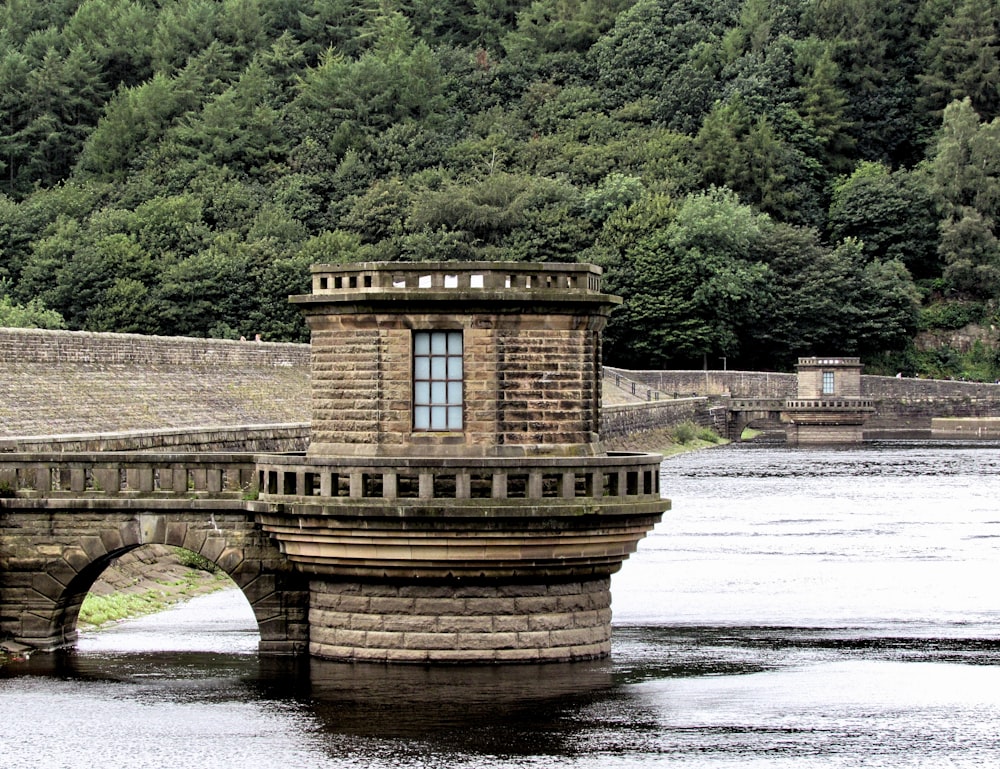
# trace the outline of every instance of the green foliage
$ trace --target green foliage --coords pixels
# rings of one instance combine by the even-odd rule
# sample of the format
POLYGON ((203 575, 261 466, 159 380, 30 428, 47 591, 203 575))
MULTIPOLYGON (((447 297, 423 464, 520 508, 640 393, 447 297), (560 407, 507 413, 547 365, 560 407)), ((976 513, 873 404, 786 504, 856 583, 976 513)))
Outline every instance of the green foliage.
POLYGON ((894 172, 882 163, 861 163, 851 176, 839 181, 835 187, 829 214, 830 237, 836 242, 852 236, 860 241, 868 259, 897 260, 905 264, 915 279, 930 278, 941 274, 937 245, 939 240, 937 207, 924 174, 902 170, 894 172))
POLYGON ((973 323, 979 323, 986 319, 987 311, 983 303, 975 302, 952 302, 938 302, 921 308, 919 315, 919 329, 924 330, 932 330, 936 329, 947 330, 959 329, 973 323))
POLYGON ((91 0, 63 3, 11 0, 0 9, 0 268, 7 322, 148 333, 307 339, 308 331, 286 296, 308 290, 308 265, 315 261, 473 259, 599 262, 607 268, 607 286, 627 299, 607 330, 607 359, 623 365, 695 365, 725 355, 733 365, 788 366, 800 353, 902 356, 916 327, 917 285, 930 306, 921 323, 955 323, 968 306, 995 307, 1000 299, 1000 159, 998 17, 995 0, 825 0, 798 4, 781 0, 306 0, 91 0))
POLYGON ((670 436, 673 442, 677 444, 684 445, 698 441, 710 444, 717 444, 721 442, 722 438, 709 428, 702 427, 691 421, 687 421, 674 425, 670 430, 670 436))
POLYGON ((4 284, 0 281, 0 327, 28 328, 61 329, 66 327, 64 320, 58 312, 48 309, 37 299, 30 300, 24 305, 14 303, 9 296, 3 293, 4 284))
POLYGON ((673 206, 663 198, 646 198, 620 215, 609 219, 601 236, 610 289, 627 297, 623 309, 614 315, 607 333, 609 357, 648 369, 701 362, 704 356, 735 355, 739 347, 739 328, 755 316, 754 301, 767 269, 752 259, 752 247, 761 232, 763 218, 726 190, 711 190, 705 193, 691 194, 673 206))
POLYGON ((996 225, 1000 218, 1000 117, 983 124, 973 109, 969 98, 962 101, 952 103, 945 109, 942 128, 930 166, 934 191, 944 215, 940 225, 939 253, 945 266, 943 277, 953 291, 982 299, 996 298, 1000 293, 1000 242, 996 225))
POLYGON ((172 550, 176 559, 181 565, 191 569, 207 572, 213 574, 219 573, 220 569, 217 564, 201 555, 185 548, 177 547, 172 548, 172 550))

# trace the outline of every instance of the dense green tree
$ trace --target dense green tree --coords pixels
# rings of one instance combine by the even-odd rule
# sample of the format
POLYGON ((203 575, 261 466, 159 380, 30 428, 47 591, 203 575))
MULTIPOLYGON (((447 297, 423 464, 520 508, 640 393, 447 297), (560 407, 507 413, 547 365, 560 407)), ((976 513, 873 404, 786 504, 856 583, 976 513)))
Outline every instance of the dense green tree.
POLYGON ((145 153, 167 134, 168 129, 182 116, 193 112, 204 99, 225 89, 225 81, 232 77, 231 63, 221 47, 214 43, 174 77, 158 74, 142 85, 121 89, 109 103, 97 128, 89 137, 80 154, 78 165, 82 172, 100 177, 121 179, 138 164, 145 153))
POLYGON ((658 197, 648 197, 608 220, 599 241, 599 251, 607 270, 607 289, 625 297, 624 307, 613 316, 607 332, 607 359, 617 364, 653 368, 702 364, 705 357, 734 356, 739 352, 740 330, 756 316, 755 300, 767 272, 766 267, 753 259, 753 250, 766 218, 743 205, 731 191, 717 189, 690 195, 675 204, 658 197))
POLYGON ((68 48, 82 46, 87 53, 101 63, 106 81, 111 87, 136 85, 152 75, 150 42, 153 34, 156 16, 143 0, 83 0, 60 33, 68 48))
MULTIPOLYGON (((700 364, 705 355, 783 366, 807 351, 883 354, 912 331, 914 277, 930 301, 990 312, 998 296, 997 4, 995 0, 806 0, 306 0, 10 0, 0 8, 0 196, 0 279, 11 307, 54 309, 74 328, 302 339, 306 330, 285 296, 305 289, 308 262, 335 259, 432 259, 599 260, 628 302, 609 328, 610 353, 634 362, 700 364)), ((933 311, 926 318, 971 318, 968 312, 933 311)))
POLYGON ((832 57, 838 69, 840 87, 849 97, 846 121, 861 158, 868 160, 887 160, 892 163, 909 163, 919 156, 921 122, 916 112, 916 62, 922 41, 917 37, 915 20, 921 0, 902 0, 889 4, 876 0, 813 0, 807 7, 803 23, 804 29, 830 44, 832 57))
POLYGON ((65 328, 65 324, 62 318, 57 312, 47 309, 37 300, 31 300, 25 305, 16 304, 5 294, 0 293, 0 327, 29 328, 60 329, 65 328))
POLYGON ((26 189, 39 184, 49 186, 66 178, 86 138, 95 126, 108 93, 103 82, 99 66, 80 45, 76 45, 65 57, 51 48, 27 77, 22 101, 28 106, 22 116, 24 127, 9 139, 24 151, 19 161, 10 157, 9 177, 12 189, 26 189))
POLYGON ((859 240, 868 259, 884 261, 898 260, 906 266, 915 279, 928 279, 940 276, 941 270, 938 255, 938 217, 936 205, 925 174, 903 170, 892 172, 886 165, 875 163, 862 163, 854 173, 838 182, 835 188, 829 216, 830 237, 835 243, 850 237, 859 240))
POLYGON ((927 64, 919 79, 927 110, 940 114, 951 101, 969 98, 973 108, 987 122, 1000 115, 1000 4, 995 0, 961 0, 955 4, 954 12, 944 17, 932 38, 928 41, 924 54, 927 64))
POLYGON ((997 237, 997 227, 1000 220, 1000 117, 982 125, 967 96, 963 101, 951 103, 944 111, 942 127, 930 165, 934 190, 943 213, 941 228, 940 254, 945 264, 944 278, 953 290, 988 299, 1000 297, 1000 248, 997 237))

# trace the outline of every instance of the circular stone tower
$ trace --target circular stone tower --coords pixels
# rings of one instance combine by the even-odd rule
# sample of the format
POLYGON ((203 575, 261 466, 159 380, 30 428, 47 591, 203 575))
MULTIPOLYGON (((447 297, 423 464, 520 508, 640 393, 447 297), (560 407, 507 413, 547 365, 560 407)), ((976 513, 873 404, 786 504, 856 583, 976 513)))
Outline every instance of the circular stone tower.
POLYGON ((670 505, 659 494, 659 455, 603 452, 600 442, 601 333, 618 298, 601 293, 599 267, 578 264, 466 263, 370 263, 314 266, 312 294, 291 298, 302 308, 312 331, 312 439, 306 455, 260 458, 258 518, 298 569, 310 576, 310 653, 324 658, 405 662, 524 662, 594 658, 610 652, 610 577, 670 505))

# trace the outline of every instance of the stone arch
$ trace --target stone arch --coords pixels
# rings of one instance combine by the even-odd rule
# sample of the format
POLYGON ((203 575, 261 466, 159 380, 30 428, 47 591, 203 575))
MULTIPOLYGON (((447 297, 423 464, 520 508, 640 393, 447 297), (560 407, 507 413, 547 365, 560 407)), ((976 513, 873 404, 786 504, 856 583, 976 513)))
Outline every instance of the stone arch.
POLYGON ((732 411, 729 426, 729 438, 733 441, 739 442, 743 433, 746 428, 765 430, 784 430, 786 426, 780 421, 780 412, 759 410, 755 411, 732 411))
POLYGON ((308 647, 307 605, 309 589, 305 580, 293 570, 276 547, 247 514, 230 512, 140 512, 132 514, 105 514, 97 520, 90 516, 84 525, 78 510, 50 512, 46 526, 21 542, 25 557, 18 561, 34 568, 24 569, 15 581, 22 585, 20 601, 9 588, 4 599, 8 613, 12 602, 21 616, 14 640, 37 648, 52 649, 71 644, 76 640, 76 624, 84 597, 99 576, 115 558, 146 544, 157 544, 180 547, 205 557, 229 576, 246 597, 258 623, 261 653, 301 653, 308 647))

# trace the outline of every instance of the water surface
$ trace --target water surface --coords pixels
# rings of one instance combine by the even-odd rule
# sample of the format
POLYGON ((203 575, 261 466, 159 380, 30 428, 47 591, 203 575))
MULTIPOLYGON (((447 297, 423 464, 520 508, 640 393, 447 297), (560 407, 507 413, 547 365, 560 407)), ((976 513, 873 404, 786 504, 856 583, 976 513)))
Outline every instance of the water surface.
POLYGON ((83 637, 74 653, 38 656, 0 672, 0 769, 41 766, 342 767, 979 767, 1000 765, 1000 609, 995 566, 1000 544, 1000 452, 996 444, 949 445, 885 444, 861 449, 815 450, 724 448, 671 458, 663 464, 663 488, 675 507, 612 581, 615 622, 612 659, 592 663, 514 667, 395 667, 259 658, 250 608, 238 591, 197 598, 185 607, 83 637))

